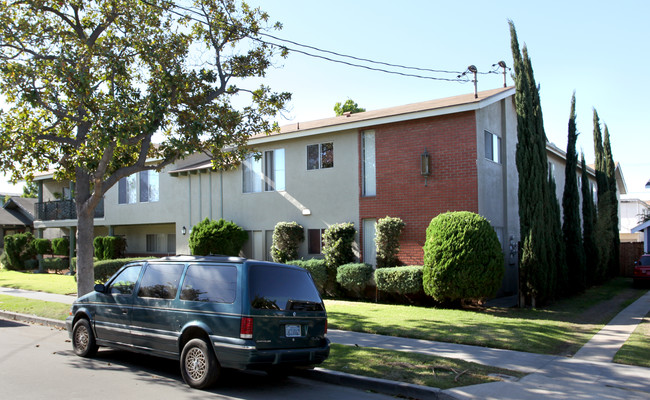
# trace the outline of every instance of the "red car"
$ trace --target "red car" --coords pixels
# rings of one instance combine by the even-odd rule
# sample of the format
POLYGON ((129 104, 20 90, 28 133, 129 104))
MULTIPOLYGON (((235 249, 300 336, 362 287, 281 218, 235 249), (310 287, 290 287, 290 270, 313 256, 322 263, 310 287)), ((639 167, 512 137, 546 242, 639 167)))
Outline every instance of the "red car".
POLYGON ((650 282, 650 254, 643 254, 640 258, 635 264, 633 276, 633 280, 635 285, 639 285, 643 282, 650 282))

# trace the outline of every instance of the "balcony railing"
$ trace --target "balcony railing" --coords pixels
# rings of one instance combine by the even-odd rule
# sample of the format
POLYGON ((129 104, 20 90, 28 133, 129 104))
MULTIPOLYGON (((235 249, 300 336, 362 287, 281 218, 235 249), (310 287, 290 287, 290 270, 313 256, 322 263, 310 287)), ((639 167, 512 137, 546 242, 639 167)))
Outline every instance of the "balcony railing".
MULTIPOLYGON (((55 220, 77 219, 76 204, 74 200, 60 200, 58 201, 53 201, 38 203, 35 204, 35 215, 37 220, 49 221, 55 220)), ((104 218, 104 201, 102 198, 94 211, 94 218, 104 218)))

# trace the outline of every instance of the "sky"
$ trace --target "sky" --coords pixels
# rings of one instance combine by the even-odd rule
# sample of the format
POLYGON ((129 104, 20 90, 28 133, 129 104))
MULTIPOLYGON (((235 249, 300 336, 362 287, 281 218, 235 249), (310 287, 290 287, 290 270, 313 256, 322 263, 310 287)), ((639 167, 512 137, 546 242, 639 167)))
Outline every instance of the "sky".
MULTIPOLYGON (((577 92, 578 153, 583 150, 588 163, 593 163, 593 109, 597 110, 602 122, 608 126, 614 159, 620 163, 630 197, 650 199, 650 189, 644 189, 650 177, 650 94, 650 51, 648 43, 650 39, 650 2, 643 0, 602 1, 554 1, 535 2, 502 0, 489 2, 468 0, 463 2, 430 0, 413 1, 355 0, 306 1, 302 0, 249 0, 249 5, 258 6, 269 13, 271 20, 283 23, 283 30, 270 32, 273 36, 321 49, 387 63, 438 70, 465 72, 469 65, 475 65, 479 72, 489 72, 499 60, 513 67, 508 20, 514 21, 521 47, 526 44, 540 91, 546 134, 549 141, 566 150, 568 120, 572 93, 577 92)), ((292 100, 277 122, 282 125, 334 116, 333 105, 351 98, 368 111, 474 92, 473 84, 409 77, 359 68, 291 52, 287 59, 278 58, 262 82, 275 90, 292 92, 292 100)), ((499 74, 478 74, 478 91, 503 87, 503 76, 499 74)), ((424 75, 425 72, 392 68, 346 59, 284 42, 286 46, 331 58, 397 71, 424 75)), ((425 73, 438 78, 455 79, 458 74, 425 73)), ((0 191, 6 191, 5 179, 0 178, 0 191)), ((507 85, 514 85, 509 72, 507 78, 507 85)))

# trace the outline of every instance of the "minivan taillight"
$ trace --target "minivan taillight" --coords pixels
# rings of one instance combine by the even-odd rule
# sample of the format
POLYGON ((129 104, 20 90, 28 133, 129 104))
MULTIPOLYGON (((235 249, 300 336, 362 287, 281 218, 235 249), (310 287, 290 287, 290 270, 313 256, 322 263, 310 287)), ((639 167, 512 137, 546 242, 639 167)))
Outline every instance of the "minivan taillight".
POLYGON ((240 338, 245 339, 252 339, 253 337, 253 318, 251 317, 242 317, 241 322, 240 334, 240 338))
POLYGON ((328 326, 328 322, 326 318, 325 323, 324 336, 327 336, 328 326))

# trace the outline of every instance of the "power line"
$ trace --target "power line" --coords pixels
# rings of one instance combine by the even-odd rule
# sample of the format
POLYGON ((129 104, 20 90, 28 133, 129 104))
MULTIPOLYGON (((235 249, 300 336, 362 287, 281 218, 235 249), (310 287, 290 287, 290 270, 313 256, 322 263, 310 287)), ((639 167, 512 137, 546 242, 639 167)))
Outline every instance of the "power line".
MULTIPOLYGON (((294 41, 282 38, 263 32, 257 32, 256 34, 262 36, 267 37, 280 42, 288 43, 294 46, 302 47, 313 51, 373 64, 402 69, 443 74, 452 74, 458 76, 455 78, 446 78, 394 71, 382 68, 370 66, 352 62, 340 60, 306 51, 267 41, 254 37, 249 36, 248 38, 270 46, 279 47, 288 51, 323 60, 363 69, 414 78, 453 82, 466 83, 471 81, 465 76, 465 72, 458 71, 442 70, 409 66, 380 61, 349 55, 304 44, 294 41)), ((209 24, 205 21, 183 13, 171 10, 171 8, 176 8, 195 15, 204 16, 198 10, 186 7, 169 2, 170 11, 180 17, 186 18, 205 25, 209 24)), ((496 70, 492 70, 487 72, 476 72, 479 74, 493 74, 500 73, 496 70)), ((162 8, 162 7, 143 0, 143 2, 153 7, 162 8)), ((233 26, 227 22, 223 22, 227 25, 233 26)))

